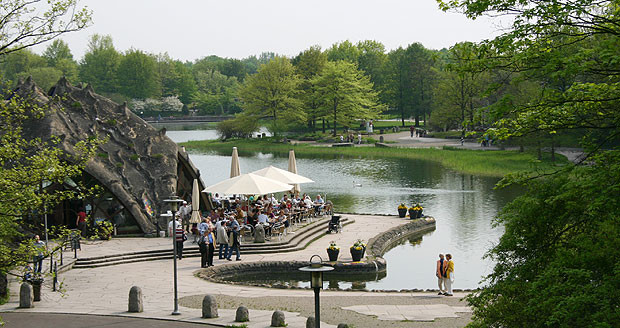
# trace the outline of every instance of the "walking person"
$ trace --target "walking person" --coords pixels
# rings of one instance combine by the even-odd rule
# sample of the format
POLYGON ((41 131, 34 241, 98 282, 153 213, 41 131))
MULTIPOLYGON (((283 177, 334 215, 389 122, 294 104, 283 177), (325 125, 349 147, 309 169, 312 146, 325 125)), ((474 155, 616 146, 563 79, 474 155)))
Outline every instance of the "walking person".
POLYGON ((223 259, 228 256, 227 255, 229 247, 228 244, 229 242, 227 232, 223 220, 221 220, 217 222, 216 227, 216 241, 219 245, 219 259, 223 259))
POLYGON ((413 138, 414 136, 415 127, 412 125, 410 127, 410 137, 413 138))
POLYGON ((37 255, 34 256, 34 270, 33 270, 35 274, 40 274, 42 270, 42 263, 44 258, 45 244, 40 238, 39 235, 35 235, 34 238, 34 247, 37 254, 37 255))
POLYGON ((179 223, 179 219, 178 217, 175 221, 175 239, 177 251, 177 255, 180 261, 181 259, 182 261, 183 246, 184 242, 187 238, 187 237, 180 221, 179 223))
POLYGON ((239 234, 240 226, 237 220, 232 220, 231 229, 231 233, 229 237, 229 248, 227 256, 227 260, 231 262, 231 259, 233 251, 236 251, 236 261, 240 261, 241 260, 240 255, 240 245, 239 234))
POLYGON ((86 237, 87 218, 87 214, 82 207, 79 212, 77 214, 76 225, 81 234, 82 237, 86 237))
POLYGON ((450 254, 446 254, 446 260, 444 263, 444 271, 445 275, 444 282, 446 290, 447 291, 443 294, 446 296, 453 296, 452 285, 452 284, 454 280, 454 263, 452 260, 452 255, 450 254))
POLYGON ((445 286, 444 277, 445 279, 445 274, 444 269, 446 262, 444 259, 444 255, 443 254, 439 254, 439 260, 437 261, 436 270, 436 276, 438 279, 438 283, 439 291, 438 295, 444 295, 446 291, 445 286))
POLYGON ((216 242, 216 240, 215 236, 213 232, 213 227, 209 227, 209 228, 205 233, 207 237, 206 239, 207 247, 207 252, 206 265, 209 266, 213 266, 213 260, 216 242))

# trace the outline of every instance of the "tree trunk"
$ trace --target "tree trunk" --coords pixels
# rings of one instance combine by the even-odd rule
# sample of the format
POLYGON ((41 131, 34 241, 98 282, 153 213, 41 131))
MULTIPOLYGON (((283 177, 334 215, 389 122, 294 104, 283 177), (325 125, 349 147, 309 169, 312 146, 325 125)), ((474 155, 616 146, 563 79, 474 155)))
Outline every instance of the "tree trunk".
POLYGON ((326 131, 326 123, 324 117, 322 120, 322 133, 325 133, 326 131))
POLYGON ((333 131, 333 137, 336 137, 337 133, 337 102, 338 101, 334 100, 333 111, 334 120, 333 131))
POLYGON ((555 162, 555 144, 553 136, 551 139, 551 161, 554 162, 555 162))
POLYGON ((537 158, 538 160, 542 160, 542 153, 541 142, 539 141, 537 141, 537 158))

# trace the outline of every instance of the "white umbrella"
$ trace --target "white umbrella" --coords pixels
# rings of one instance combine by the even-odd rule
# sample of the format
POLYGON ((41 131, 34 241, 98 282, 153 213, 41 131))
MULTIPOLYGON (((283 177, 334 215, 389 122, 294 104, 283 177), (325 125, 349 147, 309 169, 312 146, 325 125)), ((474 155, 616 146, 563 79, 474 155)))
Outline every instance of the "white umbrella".
POLYGON ((194 179, 193 183, 192 198, 192 214, 189 222, 192 223, 199 223, 200 221, 200 198, 198 180, 194 179))
POLYGON ((235 194, 250 195, 261 195, 290 190, 294 186, 271 179, 250 173, 246 173, 223 181, 206 188, 203 192, 219 193, 229 195, 235 194))
POLYGON ((294 173, 274 167, 275 166, 269 166, 251 173, 255 174, 272 179, 285 183, 292 184, 310 183, 315 181, 310 179, 294 173))
MULTIPOLYGON (((291 149, 289 152, 288 171, 293 173, 296 174, 297 174, 297 168, 294 150, 291 149)), ((299 193, 300 191, 300 189, 299 184, 294 184, 294 188, 293 188, 295 193, 299 193)))
POLYGON ((233 147, 232 157, 231 168, 230 178, 232 178, 240 175, 240 168, 238 154, 237 147, 233 147))

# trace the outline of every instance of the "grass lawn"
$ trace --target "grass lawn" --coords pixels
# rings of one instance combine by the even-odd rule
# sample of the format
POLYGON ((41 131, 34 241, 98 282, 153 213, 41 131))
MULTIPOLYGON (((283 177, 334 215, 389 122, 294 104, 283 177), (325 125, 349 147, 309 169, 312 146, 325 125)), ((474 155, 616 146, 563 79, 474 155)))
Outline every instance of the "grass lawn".
POLYGON ((320 147, 304 144, 295 146, 273 141, 269 139, 240 139, 223 142, 215 140, 199 141, 192 141, 180 144, 191 150, 230 152, 233 146, 238 148, 240 154, 249 154, 255 152, 268 152, 286 155, 290 149, 294 149, 297 157, 343 156, 353 158, 359 157, 376 158, 417 159, 434 161, 446 167, 460 172, 485 176, 501 177, 506 174, 526 171, 534 169, 541 171, 550 171, 556 169, 558 165, 566 165, 568 162, 564 156, 556 155, 556 162, 551 162, 548 153, 542 161, 536 160, 535 154, 530 152, 520 153, 516 151, 492 151, 453 149, 447 147, 443 149, 421 148, 388 148, 366 147, 320 147))

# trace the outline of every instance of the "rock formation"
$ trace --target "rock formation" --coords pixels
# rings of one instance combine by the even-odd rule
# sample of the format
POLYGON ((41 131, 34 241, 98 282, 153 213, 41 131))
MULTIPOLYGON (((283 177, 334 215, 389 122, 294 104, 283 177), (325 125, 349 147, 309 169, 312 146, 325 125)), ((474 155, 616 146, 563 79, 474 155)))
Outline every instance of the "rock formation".
MULTIPOLYGON (((140 229, 146 234, 155 233, 160 214, 169 209, 162 200, 169 198, 171 194, 177 194, 189 200, 193 178, 198 178, 201 189, 205 187, 199 176, 199 172, 191 164, 187 154, 165 135, 165 129, 157 130, 128 109, 125 103, 120 105, 95 93, 90 85, 83 88, 74 87, 63 77, 47 94, 35 85, 31 78, 19 82, 13 93, 21 97, 34 99, 42 105, 49 104, 52 109, 44 118, 29 121, 24 128, 24 136, 48 140, 55 135, 62 140, 59 147, 71 155, 75 152, 74 145, 78 142, 94 136, 109 139, 97 151, 97 155, 87 163, 85 171, 116 198, 135 220, 140 229)), ((206 195, 201 195, 202 210, 209 205, 206 195)))

